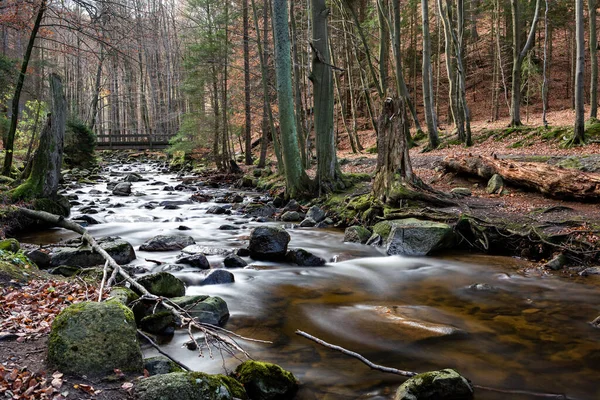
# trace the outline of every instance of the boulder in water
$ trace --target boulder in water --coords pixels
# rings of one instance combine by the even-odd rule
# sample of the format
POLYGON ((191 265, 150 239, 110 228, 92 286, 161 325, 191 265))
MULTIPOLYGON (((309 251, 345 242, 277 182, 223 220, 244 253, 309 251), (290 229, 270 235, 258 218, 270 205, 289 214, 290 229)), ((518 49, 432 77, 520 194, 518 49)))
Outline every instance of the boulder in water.
MULTIPOLYGON (((77 248, 64 247, 54 248, 50 258, 49 266, 54 267, 62 265, 81 267, 89 267, 104 264, 105 260, 101 255, 93 251, 91 247, 87 246, 81 246, 77 248)), ((103 249, 120 265, 126 264, 136 259, 135 252, 131 244, 117 237, 108 237, 99 240, 99 246, 103 249)))
POLYGON ((285 222, 297 222, 302 220, 302 217, 300 213, 296 211, 288 211, 281 215, 281 220, 285 222))
POLYGON ((158 272, 158 273, 147 275, 137 279, 137 282, 152 294, 163 297, 180 297, 185 295, 185 284, 178 278, 167 272, 158 272))
POLYGON ((81 302, 65 308, 54 320, 48 342, 48 363, 62 372, 95 377, 111 374, 117 368, 124 372, 141 373, 143 368, 142 359, 142 354, 137 338, 136 327, 132 311, 117 302, 81 302))
POLYGON ((263 227, 259 227, 254 229, 251 234, 248 248, 250 252, 250 256, 254 259, 259 260, 274 260, 272 261, 282 260, 285 256, 288 244, 291 239, 289 233, 285 229, 278 227, 267 226, 263 227))
POLYGON ((295 249, 289 250, 286 254, 286 261, 301 266, 324 266, 326 262, 323 258, 317 256, 303 249, 295 249))
POLYGON ((201 253, 196 253, 198 254, 185 255, 181 257, 177 260, 177 263, 186 264, 192 267, 200 269, 210 269, 210 265, 208 260, 205 255, 201 253))
POLYGON ((230 272, 224 269, 213 269, 208 272, 203 280, 198 285, 207 285, 222 284, 233 283, 235 280, 234 275, 230 272))
POLYGON ((473 388, 467 379, 451 368, 438 371, 433 371, 420 374, 410 378, 399 387, 396 393, 395 400, 468 400, 473 398, 473 388))
POLYGON ((249 397, 254 400, 280 400, 293 399, 298 389, 298 384, 296 379, 292 373, 283 369, 279 365, 263 362, 249 360, 239 365, 234 372, 234 376, 244 387, 249 397))
POLYGON ((163 251, 180 250, 190 245, 195 244, 195 240, 191 236, 177 235, 158 235, 150 239, 140 246, 139 250, 146 251, 163 251))
POLYGON ((127 182, 123 182, 116 184, 113 189, 113 195, 120 196, 129 196, 132 192, 132 187, 131 183, 127 182))
POLYGON ((171 302, 183 309, 192 317, 197 318, 199 322, 222 326, 226 322, 230 315, 227 304, 221 297, 215 296, 198 295, 196 296, 187 296, 172 298, 171 302))
POLYGON ((224 266, 227 268, 243 268, 248 265, 246 261, 241 258, 240 256, 232 254, 229 255, 224 258, 224 266))
POLYGON ((317 223, 316 221, 311 218, 307 217, 298 225, 301 227, 314 227, 317 223))
POLYGON ((306 217, 311 219, 315 221, 316 223, 320 222, 325 219, 326 213, 322 209, 315 205, 308 210, 306 217))
POLYGON ((270 217, 274 215, 276 211, 275 207, 270 204, 254 203, 250 203, 243 209, 247 217, 270 217))

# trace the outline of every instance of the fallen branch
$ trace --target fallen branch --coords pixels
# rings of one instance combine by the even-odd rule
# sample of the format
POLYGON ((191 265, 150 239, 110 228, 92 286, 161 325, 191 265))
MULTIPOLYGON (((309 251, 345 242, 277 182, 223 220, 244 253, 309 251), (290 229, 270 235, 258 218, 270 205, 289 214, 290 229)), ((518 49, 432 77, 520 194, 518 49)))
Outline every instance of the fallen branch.
POLYGON ((148 341, 149 344, 155 348, 158 352, 172 361, 182 368, 187 371, 192 371, 192 369, 188 367, 187 366, 171 356, 167 353, 160 349, 160 346, 154 342, 151 338, 140 330, 138 328, 137 332, 138 334, 148 341))
MULTIPOLYGON (((387 373, 391 373, 409 378, 419 374, 417 372, 407 371, 375 364, 358 353, 346 349, 340 346, 334 345, 300 330, 296 330, 296 334, 315 342, 323 346, 340 352, 355 358, 361 361, 372 369, 387 373)), ((562 394, 542 393, 533 392, 522 390, 508 390, 476 385, 471 385, 475 388, 482 390, 491 391, 499 393, 508 394, 527 395, 535 397, 556 399, 569 400, 576 400, 574 399, 562 394)))

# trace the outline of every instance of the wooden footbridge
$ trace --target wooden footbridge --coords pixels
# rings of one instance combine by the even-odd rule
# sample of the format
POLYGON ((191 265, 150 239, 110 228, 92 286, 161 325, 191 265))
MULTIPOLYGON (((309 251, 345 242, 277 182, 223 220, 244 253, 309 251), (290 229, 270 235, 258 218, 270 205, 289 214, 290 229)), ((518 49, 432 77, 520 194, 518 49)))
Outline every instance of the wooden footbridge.
POLYGON ((152 135, 137 133, 119 133, 115 134, 107 134, 97 135, 96 150, 103 150, 131 149, 135 150, 156 149, 163 149, 167 147, 172 136, 173 135, 161 134, 152 134, 152 135))

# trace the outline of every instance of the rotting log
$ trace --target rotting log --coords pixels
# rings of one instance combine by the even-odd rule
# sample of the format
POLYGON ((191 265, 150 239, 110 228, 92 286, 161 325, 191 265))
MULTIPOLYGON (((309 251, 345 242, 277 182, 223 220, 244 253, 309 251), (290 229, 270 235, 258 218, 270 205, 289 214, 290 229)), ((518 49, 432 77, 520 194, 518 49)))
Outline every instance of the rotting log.
POLYGON ((541 193, 548 197, 559 199, 565 199, 583 201, 594 201, 600 199, 600 174, 589 173, 552 166, 546 164, 498 159, 494 157, 468 156, 466 157, 448 157, 443 160, 442 166, 447 171, 488 179, 497 174, 501 176, 505 182, 512 185, 541 193))

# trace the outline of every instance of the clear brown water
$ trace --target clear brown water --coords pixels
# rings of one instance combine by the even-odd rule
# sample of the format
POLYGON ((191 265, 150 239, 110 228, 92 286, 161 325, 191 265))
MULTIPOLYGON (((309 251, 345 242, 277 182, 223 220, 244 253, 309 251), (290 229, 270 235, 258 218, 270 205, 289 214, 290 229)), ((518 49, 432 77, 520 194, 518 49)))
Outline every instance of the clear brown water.
MULTIPOLYGON (((293 372, 302 383, 298 399, 392 399, 395 390, 404 378, 371 370, 357 360, 325 348, 294 334, 299 329, 359 353, 379 364, 418 372, 450 367, 458 370, 476 384, 503 389, 564 394, 577 399, 600 399, 600 331, 587 324, 600 313, 600 280, 593 278, 574 280, 523 273, 524 262, 509 258, 465 255, 440 258, 384 257, 377 248, 342 243, 343 232, 303 228, 289 229, 292 239, 289 247, 301 247, 332 261, 323 268, 302 268, 283 264, 255 262, 252 268, 233 270, 236 282, 230 285, 188 286, 188 294, 219 295, 227 301, 231 314, 226 328, 245 336, 273 341, 269 344, 241 342, 254 358, 276 363, 293 372), (485 283, 495 287, 494 291, 474 291, 467 288, 474 283, 485 283)), ((105 223, 88 227, 93 236, 119 235, 136 247, 155 234, 179 233, 192 235, 197 243, 212 248, 233 249, 245 246, 250 231, 257 223, 245 222, 241 231, 221 231, 216 228, 223 224, 243 220, 242 215, 226 216, 206 215, 205 210, 214 203, 184 205, 179 210, 147 209, 140 206, 148 201, 183 200, 189 198, 189 193, 162 191, 163 185, 149 186, 145 183, 133 183, 134 190, 147 195, 124 198, 111 197, 103 184, 81 188, 80 199, 86 206, 89 201, 124 204, 119 208, 107 208, 92 216, 105 223), (107 192, 96 196, 87 194, 93 188, 107 192), (182 232, 176 230, 180 224, 192 229, 182 232)), ((229 356, 201 357, 181 347, 188 337, 181 333, 163 349, 195 369, 213 373, 234 369, 239 361, 229 356)), ((25 235, 20 240, 35 243, 51 243, 74 235, 57 229, 25 235)), ((155 271, 155 265, 145 259, 174 262, 178 252, 152 253, 138 251, 136 263, 155 271)), ((476 399, 533 399, 538 397, 477 390, 476 399)), ((177 184, 173 175, 157 175, 149 168, 138 166, 147 169, 148 175, 169 184, 177 184)), ((176 273, 188 282, 194 282, 195 272, 176 273)), ((213 265, 218 266, 223 256, 208 256, 213 265)), ((153 349, 146 349, 147 355, 153 355, 153 349)))

